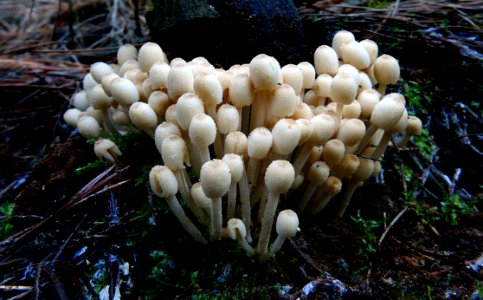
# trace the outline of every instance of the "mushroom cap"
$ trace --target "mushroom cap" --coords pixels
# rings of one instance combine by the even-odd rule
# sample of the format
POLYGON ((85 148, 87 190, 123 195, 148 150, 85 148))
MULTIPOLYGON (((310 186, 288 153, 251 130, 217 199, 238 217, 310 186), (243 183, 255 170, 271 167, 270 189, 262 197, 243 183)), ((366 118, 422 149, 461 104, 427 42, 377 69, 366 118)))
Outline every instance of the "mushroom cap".
POLYGON ((113 80, 120 77, 118 74, 113 72, 103 76, 100 83, 101 83, 103 89, 106 95, 111 96, 112 96, 111 89, 111 87, 113 80))
POLYGON ((380 100, 380 93, 374 89, 367 89, 362 91, 358 94, 357 99, 358 100, 361 107, 361 112, 360 117, 361 119, 365 119, 369 118, 375 106, 380 100))
POLYGON ((167 109, 172 103, 168 96, 165 92, 157 90, 157 91, 152 92, 149 96, 147 102, 149 105, 155 112, 159 119, 165 119, 165 114, 167 109))
POLYGON ((81 111, 85 111, 89 106, 90 105, 88 100, 87 99, 86 95, 86 91, 82 90, 75 93, 72 98, 72 105, 76 108, 81 111))
POLYGON ((332 167, 332 171, 334 175, 340 178, 346 178, 350 176, 358 169, 359 165, 360 164, 359 159, 356 155, 352 154, 345 154, 341 162, 332 167))
POLYGON ((136 102, 130 106, 129 111, 129 116, 133 124, 137 127, 141 129, 146 129, 155 128, 158 123, 158 118, 154 110, 147 103, 141 102, 136 102))
POLYGON ((405 110, 404 105, 390 97, 385 97, 375 105, 372 113, 370 119, 370 123, 384 130, 389 130, 399 121, 405 110))
POLYGON ((299 220, 297 214, 293 211, 289 209, 280 212, 278 215, 276 223, 276 230, 277 234, 281 236, 286 238, 291 237, 295 237, 299 229, 299 220))
POLYGON ((120 104, 127 108, 134 103, 140 101, 140 96, 138 90, 135 84, 131 80, 124 78, 120 77, 113 80, 111 84, 111 94, 114 99, 120 104))
POLYGON ((407 130, 406 129, 408 125, 408 113, 406 109, 404 109, 404 111, 399 121, 388 131, 394 134, 395 133, 402 133, 407 130))
POLYGON ((293 64, 287 64, 281 68, 282 77, 284 85, 285 84, 287 84, 292 87, 295 93, 295 94, 299 95, 301 93, 303 86, 304 80, 302 70, 297 66, 293 64))
POLYGON ((157 62, 165 62, 165 55, 163 51, 160 46, 156 43, 152 42, 146 42, 140 47, 138 54, 138 61, 142 71, 145 72, 149 72, 153 64, 157 62))
POLYGON ((297 98, 294 89, 290 85, 283 83, 282 85, 277 85, 274 89, 270 99, 270 110, 272 115, 276 117, 284 117, 292 115, 294 111, 296 103, 297 98))
POLYGON ((301 131, 301 136, 299 142, 299 146, 303 144, 308 140, 310 139, 312 135, 313 129, 312 123, 307 119, 296 119, 295 121, 296 123, 299 127, 301 131))
POLYGON ((410 134, 417 135, 421 134, 422 130, 422 120, 415 116, 409 116, 408 118, 408 122, 406 130, 406 132, 410 134))
POLYGON ((216 116, 216 122, 218 129, 221 134, 226 134, 232 131, 236 131, 238 129, 238 125, 240 121, 240 116, 236 107, 232 105, 225 103, 219 107, 216 116))
POLYGON ((196 114, 200 113, 204 113, 204 106, 202 101, 196 94, 190 93, 185 93, 179 98, 176 104, 176 115, 177 121, 181 128, 185 130, 188 130, 192 119, 196 114))
POLYGON ((203 164, 201 168, 200 175, 200 183, 202 187, 203 191, 207 197, 212 198, 219 198, 225 195, 228 191, 230 186, 231 180, 230 168, 225 162, 219 159, 214 159, 203 164))
POLYGON ((104 120, 104 115, 102 111, 97 109, 95 109, 91 106, 89 106, 83 113, 83 114, 88 115, 94 118, 96 118, 95 119, 99 125, 103 124, 104 120))
POLYGON ((113 122, 117 125, 124 126, 128 126, 130 125, 130 121, 128 115, 123 111, 116 109, 115 108, 112 112, 111 117, 113 122))
POLYGON ((280 119, 274 126, 271 131, 273 139, 272 150, 274 153, 282 155, 287 155, 291 153, 299 143, 301 135, 301 130, 298 124, 294 120, 290 119, 280 119))
POLYGON ((314 114, 311 108, 308 104, 303 102, 300 98, 300 96, 297 96, 297 99, 295 107, 294 112, 290 117, 296 120, 301 119, 305 119, 309 121, 314 115, 314 114))
POLYGON ((133 45, 129 44, 125 44, 120 47, 119 48, 117 52, 117 61, 119 65, 120 65, 124 64, 127 60, 132 59, 134 60, 137 59, 137 55, 138 51, 137 50, 133 45))
POLYGON ((341 48, 341 57, 344 62, 352 65, 359 70, 365 69, 370 66, 370 58, 369 54, 363 46, 359 42, 355 41, 350 42, 342 45, 341 48))
POLYGON ((191 142, 195 145, 199 147, 207 147, 215 141, 217 129, 216 131, 216 125, 214 121, 210 116, 203 113, 198 113, 193 117, 189 126, 189 135, 191 142))
POLYGON ((347 105, 344 105, 342 113, 342 117, 345 119, 358 119, 361 113, 361 106, 358 100, 354 100, 353 102, 347 105))
POLYGON ((253 83, 250 79, 248 74, 244 73, 240 73, 232 75, 228 84, 229 100, 234 106, 239 107, 243 107, 251 105, 253 103, 255 96, 254 87, 253 83))
POLYGON ((83 79, 82 84, 84 90, 87 91, 93 88, 98 83, 94 79, 91 73, 90 72, 86 74, 83 79))
POLYGON ((177 119, 176 104, 170 104, 166 110, 165 115, 165 121, 176 125, 176 126, 180 127, 179 123, 177 119))
POLYGON ((295 177, 291 187, 292 190, 295 190, 299 188, 304 182, 305 178, 305 174, 302 172, 298 172, 300 173, 296 176, 295 177))
POLYGON ((102 84, 98 84, 86 93, 86 96, 89 102, 94 109, 105 110, 106 110, 112 105, 112 101, 113 99, 107 95, 101 85, 102 84))
POLYGON ((164 62, 157 62, 152 65, 150 70, 149 73, 149 78, 151 82, 152 87, 156 89, 166 89, 167 87, 167 81, 168 75, 170 68, 169 64, 168 64, 164 62))
POLYGON ((341 46, 350 42, 355 41, 355 37, 354 36, 350 31, 345 30, 341 30, 337 32, 336 32, 332 40, 332 48, 334 49, 340 59, 341 57, 341 46))
POLYGON ((329 177, 330 169, 328 165, 324 162, 320 161, 317 161, 310 166, 307 176, 310 182, 317 184, 315 185, 320 185, 329 177))
POLYGON ((337 139, 332 139, 328 141, 327 141, 324 146, 322 152, 322 159, 328 164, 326 165, 332 166, 338 164, 343 158, 345 153, 345 149, 346 149, 345 145, 341 140, 337 139))
POLYGON ((167 91, 169 96, 175 104, 181 96, 186 93, 192 93, 194 90, 194 77, 191 68, 186 64, 172 64, 169 70, 167 77, 167 91))
POLYGON ((230 169, 231 177, 231 182, 239 182, 241 179, 243 174, 244 166, 244 162, 241 156, 237 154, 232 153, 228 153, 223 156, 222 160, 227 164, 230 169))
POLYGON ((149 180, 151 188, 154 194, 159 197, 164 198, 175 195, 178 190, 178 185, 177 180, 175 176, 171 170, 167 166, 155 165, 151 170, 149 174, 149 180))
POLYGON ((118 75, 122 77, 126 74, 125 73, 131 70, 140 70, 140 66, 137 60, 135 59, 128 59, 123 63, 121 64, 118 73, 118 75))
POLYGON ((332 137, 336 130, 336 126, 335 122, 333 118, 326 114, 318 114, 310 120, 312 124, 313 129, 312 134, 310 140, 314 145, 319 146, 324 144, 332 137))
POLYGON ((314 55, 314 62, 316 73, 319 75, 323 74, 327 74, 333 77, 336 73, 339 65, 338 56, 335 50, 331 47, 327 45, 321 45, 315 50, 314 55))
POLYGON ((293 167, 291 163, 285 160, 275 160, 270 163, 266 170, 264 179, 266 188, 270 193, 279 194, 285 193, 289 190, 292 185, 295 178, 295 172, 293 167))
POLYGON ((365 39, 359 42, 359 44, 363 47, 364 47, 368 54, 369 54, 370 62, 371 66, 374 63, 378 55, 378 47, 377 43, 372 40, 368 39, 365 39))
POLYGON ((357 94, 358 84, 354 79, 354 78, 347 73, 339 73, 334 77, 332 78, 330 88, 330 97, 334 102, 346 105, 350 104, 355 99, 357 94))
POLYGON ((200 71, 194 79, 193 88, 194 86, 194 93, 198 95, 202 99, 204 104, 220 104, 223 99, 223 90, 222 86, 215 73, 212 72, 200 71))
POLYGON ((341 191, 342 187, 342 182, 338 177, 334 176, 329 176, 325 182, 324 183, 322 188, 325 190, 328 195, 333 197, 335 195, 341 191))
POLYGON ((236 240, 237 238, 236 230, 238 229, 242 237, 245 237, 246 235, 246 227, 242 220, 240 219, 235 218, 231 218, 227 223, 227 227, 228 235, 232 240, 236 240))
POLYGON ((96 62, 90 66, 90 73, 92 77, 97 83, 101 83, 101 81, 102 77, 108 74, 113 72, 112 68, 107 63, 101 62, 96 62))
POLYGON ((296 65, 301 69, 303 77, 303 88, 307 89, 311 88, 315 79, 316 73, 315 68, 311 63, 307 61, 303 61, 296 65))
POLYGON ((120 156, 123 154, 122 153, 118 147, 112 140, 108 139, 99 139, 95 142, 94 147, 94 152, 97 157, 102 160, 105 160, 111 163, 115 163, 116 161, 115 157, 113 156, 120 156))
POLYGON ((77 127, 81 135, 88 139, 91 138, 95 138, 99 136, 101 129, 98 122, 94 117, 84 114, 79 116, 77 123, 77 127))
POLYGON ((233 153, 241 155, 245 155, 247 151, 247 147, 248 141, 247 137, 243 132, 239 131, 232 131, 227 134, 225 138, 224 145, 224 150, 225 154, 228 153, 233 153))
POLYGON ((173 171, 185 168, 184 165, 185 162, 188 162, 188 153, 186 144, 184 140, 178 135, 173 134, 165 138, 161 146, 161 153, 164 164, 173 171))
POLYGON ((82 114, 82 113, 79 109, 75 108, 71 108, 64 112, 63 117, 65 122, 69 125, 73 127, 77 127, 77 123, 79 118, 82 114))
POLYGON ((371 159, 360 157, 359 160, 359 166, 356 171, 352 174, 352 179, 357 181, 362 182, 366 180, 370 177, 372 176, 374 169, 374 161, 371 159))
POLYGON ((260 91, 264 90, 268 90, 274 88, 281 80, 281 68, 279 63, 274 57, 264 54, 259 54, 252 59, 249 65, 249 75, 256 89, 260 91))
POLYGON ((392 56, 385 54, 383 54, 376 59, 374 63, 374 75, 377 80, 380 84, 386 84, 384 85, 392 84, 396 84, 400 77, 400 69, 398 61, 392 56))
POLYGON ((157 126, 155 131, 154 138, 155 144, 157 148, 159 153, 161 154, 162 145, 164 141, 164 139, 173 134, 181 137, 181 133, 179 127, 172 123, 168 122, 163 122, 157 126))
POLYGON ((211 207, 211 199, 207 197, 204 193, 202 188, 200 182, 197 182, 191 186, 191 195, 193 199, 197 206, 201 208, 209 211, 211 207))
POLYGON ((252 158, 258 159, 262 159, 267 156, 272 146, 273 140, 272 133, 267 128, 263 127, 259 127, 252 130, 249 135, 247 139, 247 148, 248 156, 252 158))
POLYGON ((358 95, 361 91, 365 90, 372 89, 372 82, 369 76, 366 72, 362 71, 360 71, 359 74, 359 80, 358 95))
POLYGON ((330 89, 332 80, 332 76, 328 75, 330 74, 321 74, 314 80, 312 88, 315 93, 317 97, 325 98, 330 97, 330 89))
POLYGON ((310 165, 321 159, 321 157, 323 150, 323 146, 314 146, 311 150, 306 162, 306 165, 310 165))
POLYGON ((354 146, 361 140, 365 133, 366 129, 364 122, 359 119, 343 119, 340 124, 339 129, 335 137, 340 140, 348 147, 354 146))

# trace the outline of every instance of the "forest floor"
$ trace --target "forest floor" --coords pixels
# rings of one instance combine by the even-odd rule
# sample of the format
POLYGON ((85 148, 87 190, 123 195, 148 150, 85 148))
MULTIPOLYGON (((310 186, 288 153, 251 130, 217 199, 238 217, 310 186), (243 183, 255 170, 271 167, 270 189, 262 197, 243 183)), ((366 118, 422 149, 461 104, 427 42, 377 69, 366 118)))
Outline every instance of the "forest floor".
POLYGON ((141 8, 139 27, 134 26, 133 7, 119 5, 108 10, 104 1, 63 2, 49 1, 0 1, 0 140, 0 299, 96 298, 106 286, 118 286, 123 298, 203 299, 480 299, 483 295, 482 137, 483 53, 482 15, 483 7, 479 1, 295 1, 305 29, 305 42, 300 48, 309 61, 317 45, 329 43, 336 30, 349 29, 359 40, 370 38, 378 43, 380 51, 397 57, 401 66, 401 81, 392 89, 405 95, 410 112, 419 116, 424 124, 423 134, 415 138, 402 149, 389 148, 382 163, 384 171, 358 189, 344 218, 335 218, 330 207, 319 216, 301 220, 301 233, 284 244, 282 251, 263 265, 254 262, 231 241, 221 241, 204 247, 194 243, 181 228, 165 204, 149 196, 146 174, 160 157, 147 134, 131 135, 119 141, 126 168, 118 170, 96 160, 91 144, 66 125, 62 117, 91 63, 98 61, 114 61, 118 46, 127 42, 138 45, 150 39, 141 8))

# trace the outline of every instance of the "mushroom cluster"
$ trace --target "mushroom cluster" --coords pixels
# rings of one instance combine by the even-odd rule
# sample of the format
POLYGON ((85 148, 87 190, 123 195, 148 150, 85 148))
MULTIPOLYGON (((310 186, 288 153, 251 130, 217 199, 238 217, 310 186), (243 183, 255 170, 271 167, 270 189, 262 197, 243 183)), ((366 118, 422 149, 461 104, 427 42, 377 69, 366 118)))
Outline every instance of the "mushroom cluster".
MULTIPOLYGON (((260 53, 247 64, 234 65, 227 69, 217 68, 201 56, 188 61, 178 57, 169 61, 159 44, 147 42, 138 49, 129 44, 119 47, 116 64, 94 63, 83 80, 83 90, 74 94, 71 108, 65 112, 63 119, 85 137, 99 139, 102 130, 122 135, 132 131, 143 131, 151 136, 164 164, 154 166, 148 177, 154 194, 165 199, 184 228, 198 242, 216 241, 226 237, 237 241, 249 256, 256 256, 261 263, 280 250, 285 238, 296 236, 300 215, 317 215, 337 194, 337 215, 342 217, 355 190, 369 178, 378 174, 381 168, 380 160, 392 139, 398 139, 397 147, 403 146, 411 136, 421 131, 421 122, 416 116, 408 116, 404 96, 398 93, 386 93, 387 86, 398 82, 400 74, 398 61, 392 56, 379 53, 377 44, 371 40, 357 41, 351 32, 342 30, 334 35, 331 46, 322 44, 315 50, 313 63, 307 61, 281 66, 275 57, 260 53), (284 206, 291 208, 278 212, 280 200, 289 193, 294 193, 284 206), (198 177, 198 182, 190 182, 187 167, 198 177), (278 236, 270 246, 274 221, 278 236)), ((110 161, 117 161, 120 151, 111 143, 102 140, 103 149, 97 144, 96 154, 110 161)))

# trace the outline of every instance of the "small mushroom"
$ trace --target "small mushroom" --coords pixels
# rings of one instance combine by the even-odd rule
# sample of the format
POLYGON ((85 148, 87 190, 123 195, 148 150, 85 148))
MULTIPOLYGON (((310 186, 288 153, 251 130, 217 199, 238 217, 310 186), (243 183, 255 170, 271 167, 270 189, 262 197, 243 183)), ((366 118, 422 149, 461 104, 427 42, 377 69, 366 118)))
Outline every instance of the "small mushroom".
POLYGON ((227 226, 228 236, 233 240, 237 240, 239 246, 246 252, 248 256, 252 256, 255 254, 255 250, 251 247, 246 238, 247 234, 246 226, 245 225, 242 220, 236 218, 232 218, 228 220, 227 226))
POLYGON ((287 238, 295 237, 298 231, 300 231, 299 226, 299 220, 297 214, 293 211, 289 209, 280 212, 277 217, 276 226, 277 237, 271 246, 270 251, 268 255, 270 257, 280 250, 283 244, 287 238))

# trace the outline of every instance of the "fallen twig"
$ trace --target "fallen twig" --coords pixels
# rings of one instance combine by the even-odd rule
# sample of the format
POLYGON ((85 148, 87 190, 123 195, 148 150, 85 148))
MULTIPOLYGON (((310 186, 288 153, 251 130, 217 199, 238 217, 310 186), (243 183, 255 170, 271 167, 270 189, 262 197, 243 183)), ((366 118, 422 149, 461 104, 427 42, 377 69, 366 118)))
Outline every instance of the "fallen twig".
POLYGON ((410 208, 405 207, 405 208, 398 213, 398 214, 391 222, 387 227, 381 236, 378 241, 378 247, 380 247, 383 241, 388 233, 391 229, 398 221, 409 209, 410 208))

